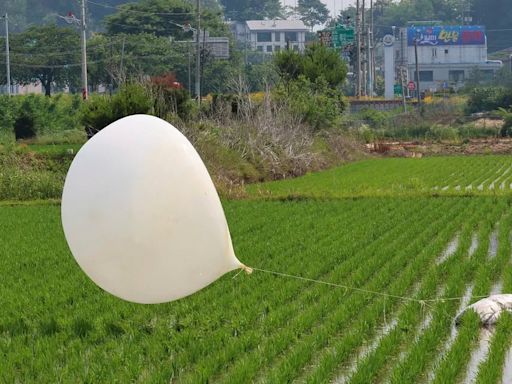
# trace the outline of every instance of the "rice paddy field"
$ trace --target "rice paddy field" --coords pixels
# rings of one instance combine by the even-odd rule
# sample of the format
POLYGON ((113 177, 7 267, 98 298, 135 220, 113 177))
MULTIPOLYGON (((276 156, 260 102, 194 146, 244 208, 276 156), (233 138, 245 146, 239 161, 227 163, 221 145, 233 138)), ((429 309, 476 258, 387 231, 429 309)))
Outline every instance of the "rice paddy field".
POLYGON ((250 186, 250 199, 223 202, 237 255, 242 262, 253 267, 346 286, 342 288, 260 271, 251 275, 231 273, 196 294, 169 304, 139 305, 121 301, 98 288, 82 272, 70 254, 61 230, 59 204, 49 202, 0 204, 0 383, 455 383, 512 383, 512 316, 504 313, 495 328, 481 328, 476 314, 468 312, 457 327, 453 318, 469 304, 492 293, 512 293, 512 189, 512 157, 484 157, 367 160, 293 180, 250 186))
POLYGON ((427 196, 436 195, 486 195, 509 194, 512 190, 512 156, 460 156, 458 157, 430 157, 418 159, 391 158, 381 159, 371 159, 350 164, 343 167, 335 168, 321 173, 309 174, 303 177, 275 182, 251 185, 248 190, 252 195, 269 197, 298 195, 313 197, 342 197, 365 196, 397 196, 416 196, 420 194, 427 196))

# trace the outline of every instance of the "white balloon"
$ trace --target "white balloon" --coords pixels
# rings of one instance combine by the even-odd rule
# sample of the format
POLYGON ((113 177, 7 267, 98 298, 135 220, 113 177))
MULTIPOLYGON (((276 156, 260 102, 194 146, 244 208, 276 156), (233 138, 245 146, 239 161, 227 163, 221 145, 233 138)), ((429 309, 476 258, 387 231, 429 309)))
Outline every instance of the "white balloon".
POLYGON ((64 233, 73 255, 84 272, 101 288, 120 298, 137 303, 160 303, 178 299, 198 291, 229 271, 245 267, 235 256, 227 223, 217 192, 202 160, 188 140, 175 127, 163 120, 149 115, 133 115, 116 121, 99 132, 83 146, 74 159, 68 172, 64 187, 61 210, 64 233))

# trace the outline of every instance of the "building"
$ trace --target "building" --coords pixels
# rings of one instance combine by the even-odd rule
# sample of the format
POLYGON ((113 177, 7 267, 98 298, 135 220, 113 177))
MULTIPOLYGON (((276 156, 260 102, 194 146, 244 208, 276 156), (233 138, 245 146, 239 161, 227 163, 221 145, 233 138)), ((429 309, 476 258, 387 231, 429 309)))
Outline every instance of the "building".
POLYGON ((306 34, 309 30, 301 20, 274 20, 249 20, 244 23, 232 23, 231 28, 237 40, 247 45, 254 50, 270 54, 287 48, 303 52, 305 46, 306 34))
POLYGON ((444 88, 460 89, 473 71, 478 70, 491 79, 503 65, 501 61, 489 60, 487 56, 487 40, 484 27, 480 26, 411 26, 399 29, 399 35, 394 44, 394 62, 397 69, 402 67, 407 69, 408 80, 416 80, 416 70, 415 45, 417 45, 419 70, 420 90, 440 91, 444 88))
MULTIPOLYGON (((210 37, 208 30, 200 30, 199 41, 200 45, 205 47, 210 53, 214 57, 218 59, 229 59, 230 55, 229 46, 229 37, 210 37)), ((193 34, 192 44, 195 44, 196 40, 196 30, 193 34)))

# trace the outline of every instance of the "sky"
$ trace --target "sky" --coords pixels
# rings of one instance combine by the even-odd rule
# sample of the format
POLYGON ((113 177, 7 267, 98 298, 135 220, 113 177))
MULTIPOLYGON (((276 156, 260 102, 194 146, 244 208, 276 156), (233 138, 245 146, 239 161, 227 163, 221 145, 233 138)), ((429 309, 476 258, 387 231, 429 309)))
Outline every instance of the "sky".
MULTIPOLYGON (((338 13, 340 9, 343 9, 350 5, 354 4, 356 0, 320 0, 325 4, 326 4, 332 16, 334 15, 334 11, 336 11, 336 15, 338 13)), ((282 5, 295 6, 297 1, 297 0, 281 0, 282 5)))

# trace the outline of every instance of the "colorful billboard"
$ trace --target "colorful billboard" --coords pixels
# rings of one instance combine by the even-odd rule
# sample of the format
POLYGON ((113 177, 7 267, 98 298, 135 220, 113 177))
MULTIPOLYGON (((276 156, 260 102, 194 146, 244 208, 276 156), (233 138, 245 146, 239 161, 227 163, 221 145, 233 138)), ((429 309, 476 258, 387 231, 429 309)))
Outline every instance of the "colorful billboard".
POLYGON ((419 46, 430 46, 453 45, 481 45, 485 44, 485 27, 481 26, 419 26, 417 27, 410 27, 407 29, 408 41, 408 46, 413 46, 416 38, 419 46))

